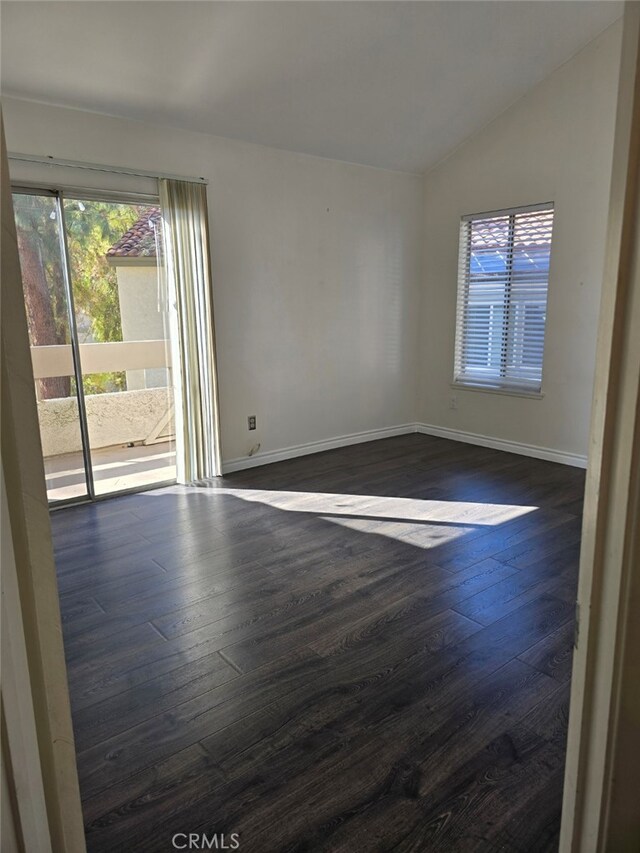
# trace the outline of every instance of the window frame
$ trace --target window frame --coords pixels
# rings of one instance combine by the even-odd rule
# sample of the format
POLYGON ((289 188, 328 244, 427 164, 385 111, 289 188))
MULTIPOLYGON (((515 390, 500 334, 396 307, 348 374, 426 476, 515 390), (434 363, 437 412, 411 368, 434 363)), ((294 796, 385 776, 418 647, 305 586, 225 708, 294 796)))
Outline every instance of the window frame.
MULTIPOLYGON (((453 378, 452 387, 463 389, 535 398, 543 398, 544 359, 546 338, 548 297, 551 274, 551 262, 555 216, 555 203, 550 201, 536 204, 464 215, 460 218, 453 378), (476 309, 488 309, 490 318, 482 323, 489 329, 486 344, 486 365, 469 365, 468 335, 469 331, 470 294, 471 230, 473 223, 493 219, 507 219, 507 241, 504 250, 504 275, 498 280, 495 294, 487 293, 485 302, 480 298, 475 303, 476 309), (513 266, 515 243, 516 220, 519 215, 538 212, 551 214, 549 253, 549 260, 543 296, 513 293, 513 266), (540 365, 525 365, 525 314, 532 305, 545 314, 541 328, 540 365), (495 300, 500 294, 502 289, 502 312, 495 300), (518 363, 510 366, 509 361, 513 356, 518 363), (520 345, 513 344, 514 338, 520 338, 520 345), (496 320, 493 316, 495 311, 502 314, 496 320), (513 318, 514 312, 523 316, 513 318)), ((476 343, 473 358, 481 357, 480 346, 476 343)))

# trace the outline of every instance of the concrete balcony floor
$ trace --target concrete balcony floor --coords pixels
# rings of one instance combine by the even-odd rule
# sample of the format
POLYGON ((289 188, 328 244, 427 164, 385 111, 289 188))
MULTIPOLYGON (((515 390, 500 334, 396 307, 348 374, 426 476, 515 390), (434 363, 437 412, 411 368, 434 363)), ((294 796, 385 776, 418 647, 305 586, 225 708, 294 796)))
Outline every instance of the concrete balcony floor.
MULTIPOLYGON (((116 446, 91 451, 96 496, 131 489, 140 488, 175 480, 176 475, 174 442, 167 441, 147 446, 116 446)), ((51 502, 86 497, 83 454, 77 452, 44 458, 48 497, 51 502)))

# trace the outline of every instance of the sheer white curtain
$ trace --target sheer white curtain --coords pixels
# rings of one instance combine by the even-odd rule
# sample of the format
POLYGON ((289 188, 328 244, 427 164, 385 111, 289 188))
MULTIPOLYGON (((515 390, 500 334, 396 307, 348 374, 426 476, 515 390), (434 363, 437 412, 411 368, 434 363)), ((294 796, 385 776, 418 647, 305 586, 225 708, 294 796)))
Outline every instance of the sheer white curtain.
POLYGON ((209 251, 206 188, 203 184, 165 179, 160 179, 160 199, 163 216, 164 248, 169 300, 172 307, 172 341, 175 400, 177 475, 179 482, 189 483, 221 474, 220 440, 215 348, 215 337, 209 251))

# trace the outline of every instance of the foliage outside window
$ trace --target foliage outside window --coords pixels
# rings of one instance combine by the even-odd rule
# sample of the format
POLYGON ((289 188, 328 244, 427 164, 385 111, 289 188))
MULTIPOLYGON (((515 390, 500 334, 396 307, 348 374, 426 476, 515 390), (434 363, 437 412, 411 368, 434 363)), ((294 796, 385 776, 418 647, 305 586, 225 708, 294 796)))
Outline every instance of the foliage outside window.
MULTIPOLYGON (((84 201, 64 199, 64 209, 74 302, 80 343, 123 341, 116 270, 106 261, 107 250, 145 213, 146 205, 120 204, 107 201, 84 201)), ((45 196, 19 194, 14 207, 31 346, 70 344, 64 283, 64 273, 59 260, 60 225, 53 200, 45 196)), ((84 392, 90 394, 126 390, 126 372, 112 372, 85 376, 83 380, 84 392)), ((38 380, 42 399, 69 396, 72 390, 71 377, 55 377, 38 380)))

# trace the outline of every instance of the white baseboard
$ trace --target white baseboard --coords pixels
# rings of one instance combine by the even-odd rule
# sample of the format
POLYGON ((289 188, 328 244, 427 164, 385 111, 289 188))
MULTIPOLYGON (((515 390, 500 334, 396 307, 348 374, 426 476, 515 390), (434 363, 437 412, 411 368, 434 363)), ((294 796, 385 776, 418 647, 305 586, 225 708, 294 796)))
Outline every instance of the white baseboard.
POLYGON ((418 432, 418 424, 410 423, 387 428, 376 429, 340 436, 332 439, 317 441, 266 452, 259 452, 252 456, 240 457, 224 461, 222 467, 224 474, 264 465, 324 451, 390 437, 418 432))
POLYGON ((582 468, 587 468, 587 460, 586 456, 534 445, 525 444, 468 432, 420 423, 416 425, 418 433, 435 436, 512 453, 582 468))
POLYGON ((238 457, 223 462, 223 474, 230 473, 337 448, 395 436, 413 433, 419 433, 471 444, 582 468, 586 468, 587 464, 586 456, 533 445, 525 444, 478 434, 421 423, 409 423, 393 427, 370 430, 266 452, 259 452, 253 456, 238 457))

